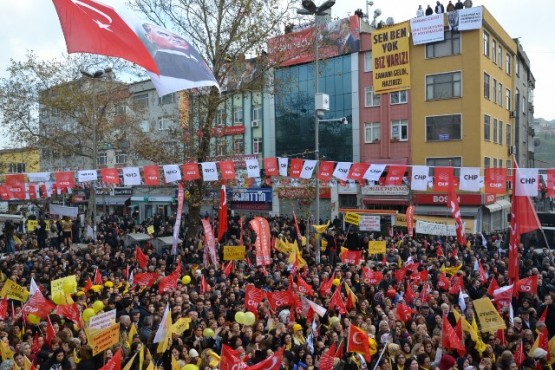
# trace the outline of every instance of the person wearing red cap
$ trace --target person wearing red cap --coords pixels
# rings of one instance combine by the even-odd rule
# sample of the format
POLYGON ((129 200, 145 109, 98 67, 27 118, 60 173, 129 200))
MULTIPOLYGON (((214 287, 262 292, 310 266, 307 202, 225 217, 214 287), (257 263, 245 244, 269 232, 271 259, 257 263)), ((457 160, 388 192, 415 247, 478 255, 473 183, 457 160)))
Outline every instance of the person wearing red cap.
POLYGON ((447 370, 456 369, 457 365, 456 360, 453 356, 446 354, 444 355, 443 355, 440 361, 439 366, 440 370, 447 370))

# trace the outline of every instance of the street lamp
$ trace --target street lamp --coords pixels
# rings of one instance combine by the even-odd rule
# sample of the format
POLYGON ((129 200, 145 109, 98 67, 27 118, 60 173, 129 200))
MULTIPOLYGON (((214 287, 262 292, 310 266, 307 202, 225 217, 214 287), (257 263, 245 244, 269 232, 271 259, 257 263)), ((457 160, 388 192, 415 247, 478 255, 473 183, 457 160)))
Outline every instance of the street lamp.
MULTIPOLYGON (((304 15, 314 15, 315 19, 315 145, 316 173, 318 173, 319 163, 319 132, 320 114, 323 114, 323 110, 329 110, 329 96, 319 93, 319 27, 318 16, 329 15, 326 11, 335 5, 335 0, 327 0, 319 6, 316 6, 312 0, 303 0, 302 5, 303 9, 297 9, 297 14, 304 15)), ((316 175, 316 212, 315 223, 319 223, 320 217, 320 185, 318 177, 316 175)), ((316 263, 320 263, 320 240, 318 235, 315 242, 315 257, 316 263)))

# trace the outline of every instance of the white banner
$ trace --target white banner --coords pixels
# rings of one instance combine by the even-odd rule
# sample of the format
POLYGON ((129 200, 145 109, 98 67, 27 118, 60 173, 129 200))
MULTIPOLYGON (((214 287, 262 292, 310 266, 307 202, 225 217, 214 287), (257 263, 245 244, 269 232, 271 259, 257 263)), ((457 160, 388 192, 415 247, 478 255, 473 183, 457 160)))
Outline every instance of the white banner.
POLYGON ((539 170, 536 168, 517 168, 515 174, 515 196, 525 196, 534 197, 538 195, 538 178, 539 170))
POLYGON ((182 179, 181 172, 179 168, 179 165, 175 164, 171 164, 169 165, 165 165, 163 166, 163 170, 165 181, 165 183, 168 183, 180 181, 182 179))
POLYGON ((250 178, 260 178, 260 170, 259 163, 257 159, 246 159, 245 162, 247 170, 247 176, 250 178))
POLYGON ((303 166, 302 170, 300 174, 300 178, 306 179, 310 179, 311 178, 313 173, 316 166, 317 161, 315 160, 305 160, 303 166))
POLYGON ((480 190, 481 186, 483 183, 483 179, 480 175, 480 167, 463 167, 460 169, 459 190, 466 191, 476 192, 480 190), (482 178, 482 184, 479 183, 482 178))
POLYGON ((50 173, 48 172, 41 172, 39 173, 28 173, 27 175, 30 183, 31 182, 41 182, 50 181, 50 173))
POLYGON ((380 216, 368 215, 361 215, 361 219, 359 225, 359 229, 362 231, 381 231, 381 227, 380 222, 381 217, 380 216))
POLYGON ((97 176, 97 170, 80 170, 82 171, 78 171, 78 182, 85 182, 92 181, 96 181, 98 177, 97 176))
POLYGON ((216 162, 203 162, 201 164, 203 179, 203 181, 218 181, 218 174, 217 169, 216 162))
POLYGON ((90 318, 89 324, 89 328, 96 329, 101 329, 109 327, 116 323, 116 309, 105 312, 100 313, 90 318))
POLYGON ((437 223, 433 223, 419 220, 416 220, 416 233, 426 234, 430 235, 447 236, 456 236, 456 225, 449 225, 437 223))
POLYGON ((429 166, 413 166, 412 169, 411 186, 411 190, 426 191, 427 189, 429 178, 428 176, 429 172, 429 166))
POLYGON ((77 217, 78 213, 78 207, 70 207, 54 204, 50 203, 52 204, 49 204, 49 213, 52 214, 69 217, 73 217, 73 218, 77 217))
POLYGON ((140 172, 138 167, 125 167, 122 169, 123 175, 124 185, 126 186, 141 185, 141 179, 140 172))
POLYGON ((288 176, 288 158, 278 157, 279 173, 280 176, 288 176))
POLYGON ((413 44, 416 45, 436 42, 444 40, 444 14, 435 14, 430 16, 413 18, 410 20, 411 32, 413 40, 413 44))
POLYGON ((378 182, 380 178, 386 167, 386 165, 384 164, 371 164, 363 176, 363 178, 370 182, 371 181, 378 182))
POLYGON ((352 162, 338 162, 333 173, 333 177, 337 178, 343 181, 347 181, 347 176, 349 172, 352 162))
POLYGON ((482 7, 473 7, 469 8, 465 8, 454 12, 448 13, 448 17, 450 29, 457 31, 463 31, 481 29, 482 25, 483 9, 482 7), (451 25, 451 13, 457 13, 457 24, 451 25))

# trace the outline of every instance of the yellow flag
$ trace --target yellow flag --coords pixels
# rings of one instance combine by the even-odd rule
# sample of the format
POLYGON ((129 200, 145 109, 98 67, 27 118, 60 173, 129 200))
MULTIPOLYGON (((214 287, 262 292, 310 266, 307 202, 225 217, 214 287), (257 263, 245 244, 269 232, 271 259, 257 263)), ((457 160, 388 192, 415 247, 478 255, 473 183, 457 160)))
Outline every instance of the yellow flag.
POLYGON ((314 228, 316 232, 320 234, 324 232, 329 226, 330 224, 330 220, 328 220, 328 222, 326 224, 322 225, 313 225, 314 228))
POLYGON ((354 301, 352 302, 356 304, 357 300, 358 300, 356 295, 355 295, 351 289, 346 282, 345 284, 344 282, 344 286, 347 293, 347 297, 349 297, 354 301))
POLYGON ((176 358, 172 355, 171 356, 171 367, 172 369, 170 370, 180 370, 180 366, 179 368, 176 358))
POLYGON ((529 357, 533 357, 533 354, 536 348, 537 349, 539 347, 539 343, 540 335, 538 335, 531 348, 528 354, 529 357))
POLYGON ((169 341, 172 335, 171 330, 172 325, 171 314, 168 307, 166 308, 167 312, 165 314, 166 318, 165 322, 164 322, 159 325, 163 325, 165 326, 163 330, 164 337, 162 338, 158 344, 157 349, 157 353, 163 353, 167 350, 169 345, 169 341))
POLYGON ((133 337, 137 334, 137 330, 135 325, 136 324, 132 323, 128 333, 127 342, 127 347, 130 348, 133 341, 133 337))
POLYGON ((209 365, 213 368, 218 368, 221 360, 221 357, 212 350, 211 349, 207 351, 207 353, 209 356, 209 365))
POLYGON ((135 354, 128 362, 122 370, 130 370, 132 366, 136 356, 137 356, 137 353, 135 353, 135 354))
MULTIPOLYGON (((141 348, 139 352, 139 369, 143 369, 144 360, 145 356, 144 349, 144 345, 141 345, 141 348)), ((148 349, 147 350, 148 352, 148 349)))
POLYGON ((452 275, 456 275, 459 270, 460 270, 462 266, 462 262, 460 265, 452 267, 448 267, 448 268, 443 265, 440 270, 442 273, 452 275))
POLYGON ((463 331, 469 334, 472 340, 472 341, 477 342, 478 338, 478 334, 477 332, 468 321, 455 310, 452 310, 453 314, 455 318, 455 321, 461 320, 462 327, 463 331))
POLYGON ((297 242, 295 241, 292 245, 293 251, 289 254, 288 263, 292 265, 296 263, 298 264, 298 269, 302 268, 307 264, 303 257, 298 248, 297 242))
POLYGON ((76 348, 74 348, 73 351, 74 362, 77 364, 79 364, 81 360, 78 355, 76 348))
POLYGON ((151 359, 151 361, 146 369, 147 370, 155 370, 154 365, 152 361, 151 359))
POLYGON ((2 361, 4 361, 8 359, 13 359, 15 352, 10 349, 8 344, 6 342, 2 341, 0 343, 0 352, 2 359, 2 361))
POLYGON ((21 245, 22 243, 20 239, 21 238, 19 238, 15 235, 13 235, 13 237, 15 244, 21 245))
POLYGON ((25 356, 24 357, 24 370, 31 370, 31 369, 33 366, 31 361, 25 356))
POLYGON ((483 341, 480 332, 479 333, 477 322, 475 317, 473 316, 472 324, 472 328, 476 331, 477 335, 477 340, 475 345, 475 349, 480 353, 482 353, 486 350, 487 346, 483 341))
POLYGON ((282 253, 290 253, 292 250, 288 243, 279 238, 276 238, 275 245, 275 249, 278 251, 282 253))
POLYGON ((551 364, 555 362, 555 336, 553 336, 549 341, 549 346, 550 358, 549 363, 551 364))

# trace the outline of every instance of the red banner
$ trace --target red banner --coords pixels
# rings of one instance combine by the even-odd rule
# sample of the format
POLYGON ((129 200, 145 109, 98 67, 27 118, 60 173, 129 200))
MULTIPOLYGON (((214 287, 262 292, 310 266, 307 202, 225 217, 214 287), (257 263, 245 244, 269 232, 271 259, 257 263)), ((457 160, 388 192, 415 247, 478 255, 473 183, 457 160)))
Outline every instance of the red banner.
POLYGON ((290 172, 289 176, 293 178, 299 178, 301 173, 304 162, 304 160, 295 158, 290 160, 290 172))
POLYGON ((151 287, 156 281, 160 275, 157 273, 137 273, 139 274, 134 274, 133 280, 133 284, 139 286, 144 286, 151 287))
POLYGON ((453 177, 454 171, 453 167, 435 167, 434 172, 434 191, 438 192, 443 191, 448 191, 450 187, 451 182, 453 181, 453 177))
POLYGON ((352 264, 357 265, 359 264, 361 259, 362 259, 362 251, 355 251, 347 250, 341 254, 342 262, 345 264, 352 264))
POLYGON ((171 254, 173 255, 177 255, 177 246, 179 238, 179 234, 183 209, 184 201, 184 190, 182 182, 178 182, 178 195, 177 200, 178 206, 176 218, 173 231, 173 236, 171 254))
POLYGON ((6 185, 14 198, 18 200, 24 200, 26 197, 25 180, 23 174, 13 174, 9 175, 5 175, 6 181, 6 185))
POLYGON ((160 177, 159 166, 157 165, 151 165, 149 166, 144 166, 143 170, 144 182, 145 185, 152 185, 156 186, 160 185, 160 177))
POLYGON ((369 164, 365 163, 354 163, 351 167, 347 176, 347 178, 356 181, 360 183, 363 183, 364 181, 363 177, 369 166, 369 164))
POLYGON ((388 167, 388 172, 385 181, 385 185, 391 185, 398 186, 403 184, 403 178, 405 174, 407 167, 408 166, 399 166, 391 165, 389 166, 388 167))
POLYGON ((187 163, 182 165, 183 180, 187 181, 191 181, 196 180, 201 178, 201 176, 199 168, 198 163, 187 163))
POLYGON ((256 316, 258 313, 258 307, 262 301, 266 298, 266 294, 263 290, 256 288, 254 285, 250 284, 246 288, 245 293, 245 297, 244 302, 246 311, 254 312, 256 316))
POLYGON ((119 175, 118 172, 118 168, 102 168, 101 171, 101 177, 103 182, 107 184, 112 184, 119 185, 120 181, 119 175))
POLYGON ((216 250, 216 242, 214 234, 212 228, 208 219, 203 218, 201 221, 204 229, 205 244, 205 248, 207 248, 208 254, 212 264, 217 267, 218 266, 218 262, 216 250))
MULTIPOLYGON (((75 185, 74 173, 70 171, 65 171, 67 172, 56 172, 55 174, 56 188, 62 191, 69 189, 74 189, 75 185)), ((158 166, 155 167, 158 168, 158 166)))
POLYGON ((506 194, 507 169, 506 168, 485 168, 485 192, 493 194, 506 194))
POLYGON ((363 279, 366 284, 371 285, 376 285, 380 283, 383 279, 383 273, 379 271, 374 271, 368 268, 363 266, 362 270, 363 274, 363 279))
POLYGON ((332 178, 334 170, 335 164, 335 162, 329 161, 322 161, 320 163, 318 175, 318 179, 322 181, 330 181, 332 178))
POLYGON ((264 158, 263 162, 266 176, 278 176, 279 174, 279 170, 277 160, 277 158, 273 157, 269 157, 271 158, 264 158))
POLYGON ((265 218, 261 217, 256 217, 249 222, 250 225, 255 232, 257 236, 255 243, 256 251, 256 266, 266 266, 271 264, 271 236, 269 224, 265 218))
POLYGON ((224 161, 219 163, 222 180, 235 180, 236 177, 235 166, 233 161, 224 161))
POLYGON ((547 196, 551 198, 555 196, 555 169, 548 169, 547 172, 547 196))
POLYGON ((452 185, 449 190, 449 194, 448 206, 451 210, 451 214, 455 221, 456 233, 458 242, 462 246, 466 246, 466 240, 464 234, 464 225, 462 221, 459 203, 456 193, 455 187, 456 186, 452 185))

